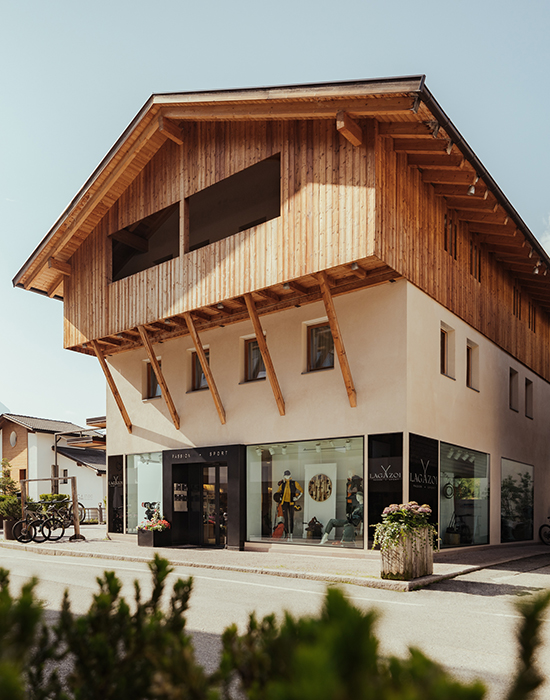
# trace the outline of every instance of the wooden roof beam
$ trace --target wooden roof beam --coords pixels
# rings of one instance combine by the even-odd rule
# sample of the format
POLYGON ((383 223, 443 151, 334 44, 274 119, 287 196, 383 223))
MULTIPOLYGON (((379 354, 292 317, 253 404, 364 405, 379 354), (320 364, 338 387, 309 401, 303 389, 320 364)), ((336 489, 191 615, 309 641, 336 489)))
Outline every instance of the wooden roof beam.
POLYGON ((180 429, 180 420, 163 374, 155 353, 153 350, 152 344, 146 329, 144 326, 140 325, 138 329, 152 368, 155 374, 158 383, 161 387, 163 397, 166 403, 177 431, 180 429))
POLYGON ((498 211, 498 204, 494 199, 475 197, 472 196, 467 199, 465 198, 446 197, 446 203, 449 208, 465 211, 485 211, 495 213, 498 211))
POLYGON ((59 274, 54 280, 49 287, 47 291, 47 296, 52 299, 56 294, 57 291, 63 282, 64 278, 62 274, 59 274))
POLYGON ((108 237, 120 242, 142 253, 148 252, 149 246, 147 240, 126 229, 122 229, 122 230, 108 234, 108 237))
POLYGON ((185 312, 183 315, 188 327, 199 361, 212 395, 222 425, 226 423, 226 414, 211 370, 191 315, 189 312, 185 312))
POLYGON ((467 189, 472 183, 472 172, 465 170, 430 170, 424 170, 422 175, 423 181, 428 184, 464 185, 467 189))
POLYGON ((480 180, 476 186, 476 192, 473 196, 468 194, 468 189, 472 183, 456 184, 443 184, 431 183, 436 194, 441 196, 458 198, 466 200, 475 199, 486 199, 489 195, 489 191, 480 180))
POLYGON ((281 297, 270 289, 263 289, 261 290, 254 290, 254 293, 263 297, 271 301, 278 302, 280 301, 281 297))
POLYGON ((339 362, 349 401, 351 407, 357 407, 357 402, 356 391, 354 385, 337 317, 332 296, 326 274, 323 270, 317 274, 322 296, 330 326, 335 348, 339 362))
POLYGON ((66 262, 61 261, 51 256, 48 260, 48 267, 57 271, 66 276, 71 276, 72 272, 72 268, 70 264, 66 262))
POLYGON ((269 351, 255 304, 252 298, 251 294, 245 294, 244 299, 248 312, 253 325, 257 343, 261 353, 266 371, 267 376, 270 382, 271 386, 279 412, 281 416, 285 416, 285 404, 283 396, 269 351))
POLYGON ((367 271, 363 268, 356 262, 355 262, 351 264, 350 268, 353 275, 361 279, 365 279, 368 275, 367 271))
POLYGON ((465 162, 466 162, 462 155, 442 155, 438 154, 434 155, 429 154, 415 153, 413 154, 408 154, 408 165, 418 167, 422 169, 455 169, 464 167, 465 162))
POLYGON ((468 211, 457 209, 455 209, 457 215, 460 220, 475 222, 485 222, 505 226, 508 220, 506 216, 493 211, 486 212, 480 211, 468 211))
POLYGON ((490 236, 494 234, 501 237, 515 238, 522 241, 524 240, 522 236, 515 227, 496 223, 475 222, 471 221, 469 225, 470 232, 485 234, 490 236))
POLYGON ((171 121, 165 117, 161 114, 158 118, 159 131, 167 136, 171 140, 175 142, 176 144, 181 145, 184 143, 182 130, 178 127, 171 121))
POLYGON ((162 116, 176 121, 197 120, 217 121, 261 119, 261 120, 280 119, 331 119, 336 117, 337 113, 343 111, 354 117, 363 117, 406 112, 410 112, 414 104, 414 97, 373 98, 345 99, 333 98, 293 102, 245 103, 226 103, 162 106, 162 116))
POLYGON ((302 285, 294 281, 288 281, 283 284, 283 288, 289 290, 302 294, 307 294, 311 291, 302 285))
POLYGON ((378 125, 378 131, 379 135, 384 136, 407 138, 433 138, 433 129, 430 127, 428 122, 419 122, 380 122, 378 125))
POLYGON ((108 366, 106 362, 102 351, 98 344, 94 339, 90 343, 99 362, 114 399, 118 407, 123 419, 129 433, 132 433, 132 425, 129 416, 115 382, 108 366))
POLYGON ((431 153, 447 153, 449 143, 447 139, 432 139, 428 140, 424 139, 394 139, 393 143, 394 147, 394 151, 398 152, 431 153))
POLYGON ((361 126, 348 115, 345 111, 339 111, 336 116, 336 127, 338 132, 351 143, 355 146, 360 146, 363 141, 363 134, 361 126))

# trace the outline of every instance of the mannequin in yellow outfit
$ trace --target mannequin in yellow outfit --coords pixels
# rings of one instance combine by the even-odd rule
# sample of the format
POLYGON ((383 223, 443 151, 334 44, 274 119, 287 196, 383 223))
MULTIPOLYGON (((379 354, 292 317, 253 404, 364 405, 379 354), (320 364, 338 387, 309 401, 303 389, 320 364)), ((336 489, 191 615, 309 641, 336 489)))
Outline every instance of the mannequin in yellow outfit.
POLYGON ((290 471, 286 470, 283 475, 283 479, 278 484, 278 490, 274 496, 274 500, 280 503, 283 513, 285 531, 290 541, 292 541, 293 537, 295 502, 303 495, 303 490, 299 483, 292 479, 290 471))

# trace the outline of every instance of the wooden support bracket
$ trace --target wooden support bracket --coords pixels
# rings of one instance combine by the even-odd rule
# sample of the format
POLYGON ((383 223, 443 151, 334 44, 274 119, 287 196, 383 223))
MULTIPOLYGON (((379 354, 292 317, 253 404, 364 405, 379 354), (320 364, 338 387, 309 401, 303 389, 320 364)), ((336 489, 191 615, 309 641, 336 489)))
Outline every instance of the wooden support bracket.
POLYGON ((68 276, 72 275, 72 268, 69 263, 58 260, 51 256, 48 260, 48 267, 56 270, 62 274, 68 276))
POLYGON ((114 399, 119 409, 125 424, 129 433, 132 433, 132 424, 120 394, 117 388, 109 368, 105 360, 103 353, 96 340, 92 340, 90 343, 99 362, 114 399))
POLYGON ((360 146, 363 141, 363 134, 360 125, 345 112, 341 111, 337 113, 336 122, 336 127, 340 134, 346 138, 351 143, 356 146, 360 146))
POLYGON ((249 315, 253 325, 256 337, 266 370, 267 375, 281 416, 285 416, 285 403, 271 358, 258 314, 253 300, 251 294, 245 294, 244 297, 249 315))
POLYGON ((127 229, 122 229, 122 230, 109 234, 109 237, 122 243, 142 253, 148 252, 149 246, 147 240, 130 231, 127 229))
POLYGON ((159 385, 161 385, 162 395, 166 403, 175 426, 178 431, 180 427, 180 420, 165 379, 153 349, 151 340, 144 326, 140 325, 138 328, 142 341, 159 385))
POLYGON ((183 315, 187 324, 199 361, 209 387, 221 421, 222 425, 226 423, 226 416, 224 408, 208 362, 203 348, 201 343, 190 312, 185 312, 183 315))
POLYGON ((173 122, 166 118, 162 115, 160 115, 158 120, 159 126, 159 131, 164 134, 170 139, 179 145, 183 145, 183 136, 182 132, 173 122))
POLYGON ((351 407, 357 407, 357 402, 356 391, 354 385, 337 318, 333 300, 326 273, 321 270, 317 275, 330 327, 334 342, 335 349, 337 354, 351 407))

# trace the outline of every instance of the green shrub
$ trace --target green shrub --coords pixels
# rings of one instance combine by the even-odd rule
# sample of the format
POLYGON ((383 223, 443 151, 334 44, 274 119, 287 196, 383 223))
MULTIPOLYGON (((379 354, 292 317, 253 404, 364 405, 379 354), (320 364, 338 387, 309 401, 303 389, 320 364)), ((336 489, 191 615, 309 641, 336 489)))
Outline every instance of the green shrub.
POLYGON ((8 460, 4 458, 1 462, 0 489, 0 493, 8 496, 16 494, 19 490, 17 482, 11 478, 11 466, 8 460))
MULTIPOLYGON (((193 581, 177 579, 167 602, 160 604, 171 567, 157 554, 150 566, 153 581, 151 597, 142 602, 140 586, 136 581, 133 607, 120 596, 121 584, 112 571, 97 579, 100 586, 87 613, 78 617, 71 612, 69 597, 66 591, 59 620, 52 628, 41 623, 42 608, 35 595, 36 579, 24 585, 18 599, 10 596, 7 571, 0 569, 0 700, 212 700, 236 697, 258 700, 479 700, 486 695, 482 683, 464 684, 455 680, 440 666, 414 648, 405 659, 382 657, 374 630, 377 614, 371 611, 365 613, 353 607, 338 590, 330 588, 319 616, 296 618, 287 613, 279 624, 273 614, 259 621, 251 614, 246 634, 239 636, 234 625, 223 634, 223 652, 219 670, 208 676, 196 662, 190 638, 185 631, 185 616, 193 581), (65 678, 59 678, 58 666, 64 662, 72 669, 65 678)), ((543 681, 533 662, 540 640, 540 629, 550 598, 550 591, 527 599, 518 606, 523 618, 518 634, 518 665, 508 700, 528 700, 543 681)))
POLYGON ((5 519, 18 520, 22 517, 21 503, 20 499, 16 496, 8 496, 0 502, 0 513, 5 519))

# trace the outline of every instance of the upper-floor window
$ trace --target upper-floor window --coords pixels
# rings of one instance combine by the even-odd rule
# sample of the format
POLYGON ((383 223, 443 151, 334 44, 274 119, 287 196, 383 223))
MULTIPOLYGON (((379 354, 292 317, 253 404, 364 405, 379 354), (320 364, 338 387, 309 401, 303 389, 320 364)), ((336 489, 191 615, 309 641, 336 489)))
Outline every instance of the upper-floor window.
POLYGON ((529 300, 528 311, 528 326, 531 331, 536 332, 536 306, 529 300))
POLYGON ((513 291, 513 314, 521 321, 521 303, 522 301, 521 296, 521 292, 520 287, 514 286, 513 291))
MULTIPOLYGON (((198 356, 196 352, 192 352, 192 390, 195 391, 209 388, 208 387, 207 380, 198 356)), ((209 349, 204 349, 207 362, 209 365, 209 349)))
POLYGON ((319 324, 308 326, 307 330, 308 348, 307 346, 308 371, 312 371, 334 367, 334 344, 330 326, 327 322, 319 324))
POLYGON ((455 375, 455 354, 454 333, 454 329, 443 322, 441 322, 440 335, 440 373, 453 379, 455 375))
MULTIPOLYGON (((146 369, 147 374, 146 377, 146 398, 149 399, 159 397, 162 395, 161 388, 160 384, 158 382, 157 377, 152 366, 150 362, 147 362, 146 369)), ((162 361, 158 360, 159 367, 161 366, 161 362, 162 361)))
POLYGON ((526 378, 525 381, 525 415, 529 418, 533 419, 533 382, 526 378))
POLYGON ((112 247, 112 281, 116 281, 150 268, 179 256, 179 203, 176 203, 109 235, 112 247))
POLYGON ((261 354, 258 342, 256 339, 249 339, 245 341, 245 381, 254 381, 264 379, 266 378, 266 371, 262 355, 261 354))
POLYGON ((479 346, 475 343, 473 341, 467 340, 466 353, 466 383, 468 387, 477 390, 479 389, 479 346))
POLYGON ((189 236, 187 252, 197 249, 273 219, 280 216, 280 179, 280 154, 277 154, 216 183, 192 195, 187 199, 189 220, 189 236))
POLYGON ((510 367, 509 374, 509 406, 511 410, 518 411, 519 409, 519 376, 517 371, 510 367))
POLYGON ((480 244, 475 234, 472 234, 472 237, 470 241, 470 273, 477 281, 481 282, 481 251, 480 244))

